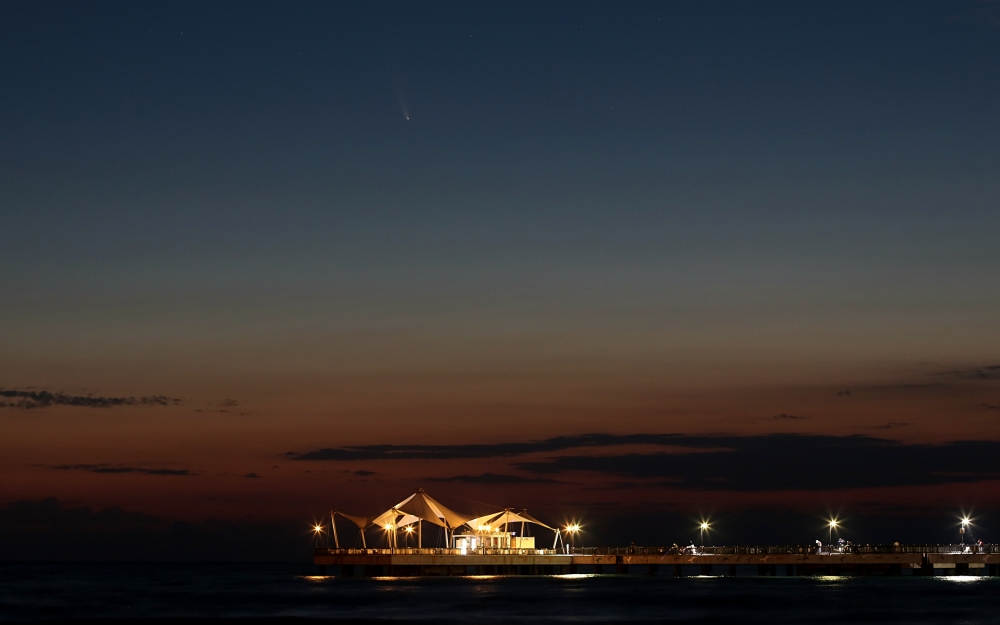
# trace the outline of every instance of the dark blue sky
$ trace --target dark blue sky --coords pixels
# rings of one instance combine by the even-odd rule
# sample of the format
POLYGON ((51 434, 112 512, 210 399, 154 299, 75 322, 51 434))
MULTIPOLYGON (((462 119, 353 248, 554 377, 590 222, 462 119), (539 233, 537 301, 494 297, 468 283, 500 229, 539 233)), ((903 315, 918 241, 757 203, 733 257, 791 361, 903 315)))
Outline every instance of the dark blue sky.
MULTIPOLYGON (((479 444, 590 433, 883 435, 917 444, 1000 437, 996 366, 1000 334, 1000 2, 387 3, 245 2, 8 2, 0 6, 0 284, 0 386, 13 392, 47 389, 75 396, 165 396, 179 400, 161 409, 142 402, 95 412, 80 405, 38 408, 42 421, 5 408, 12 429, 3 499, 91 491, 95 502, 151 506, 138 486, 149 474, 68 476, 39 466, 115 466, 241 474, 260 471, 285 452, 370 444, 479 444), (139 479, 133 495, 119 501, 107 479, 139 479)), ((173 492, 175 502, 210 493, 264 504, 275 500, 207 478, 173 492)), ((515 469, 465 465, 437 472, 465 474, 515 469)))

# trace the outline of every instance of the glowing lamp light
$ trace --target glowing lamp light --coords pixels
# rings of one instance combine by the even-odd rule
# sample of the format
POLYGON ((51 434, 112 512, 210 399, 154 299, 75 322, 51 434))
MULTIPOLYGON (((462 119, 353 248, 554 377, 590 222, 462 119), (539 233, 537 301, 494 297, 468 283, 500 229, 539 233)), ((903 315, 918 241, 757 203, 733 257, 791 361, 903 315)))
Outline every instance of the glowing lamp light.
POLYGON ((962 517, 960 531, 961 541, 964 546, 966 530, 971 524, 971 519, 968 517, 962 517))
POLYGON ((405 529, 406 532, 411 533, 412 533, 413 529, 412 526, 406 526, 405 529))
POLYGON ((839 527, 839 522, 835 519, 831 519, 828 524, 829 530, 829 543, 833 543, 833 531, 839 527))
POLYGON ((388 531, 392 529, 392 525, 390 524, 385 524, 384 527, 385 530, 388 531))
POLYGON ((704 531, 709 529, 709 523, 705 522, 702 522, 700 525, 700 529, 704 531))
POLYGON ((566 531, 574 533, 580 530, 580 525, 576 524, 571 524, 566 527, 566 531))
POLYGON ((316 525, 313 527, 313 531, 317 533, 318 533, 322 532, 323 528, 321 525, 316 525))

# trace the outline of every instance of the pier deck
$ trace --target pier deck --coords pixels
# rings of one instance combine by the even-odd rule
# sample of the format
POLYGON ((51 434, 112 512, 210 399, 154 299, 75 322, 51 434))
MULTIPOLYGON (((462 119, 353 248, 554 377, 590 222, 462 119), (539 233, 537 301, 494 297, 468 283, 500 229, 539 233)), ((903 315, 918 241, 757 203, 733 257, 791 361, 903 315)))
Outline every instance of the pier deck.
POLYGON ((924 545, 920 546, 861 546, 841 550, 817 552, 814 547, 712 547, 700 549, 693 553, 679 553, 670 549, 631 548, 621 549, 579 549, 566 552, 554 550, 488 550, 464 554, 454 549, 315 549, 314 562, 323 574, 329 573, 347 576, 496 575, 542 575, 579 573, 626 574, 632 572, 681 575, 689 573, 736 575, 739 569, 746 576, 748 567, 755 567, 757 575, 901 575, 905 570, 917 575, 950 574, 978 574, 997 575, 1000 562, 1000 545, 970 548, 954 545, 924 545))

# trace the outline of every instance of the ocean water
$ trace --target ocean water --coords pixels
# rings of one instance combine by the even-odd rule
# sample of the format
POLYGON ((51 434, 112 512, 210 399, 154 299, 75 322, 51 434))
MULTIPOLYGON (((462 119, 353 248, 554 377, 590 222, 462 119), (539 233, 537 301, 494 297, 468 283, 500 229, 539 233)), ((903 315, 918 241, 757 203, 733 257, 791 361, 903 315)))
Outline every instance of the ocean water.
POLYGON ((398 622, 469 623, 654 623, 872 623, 889 624, 940 623, 957 624, 1000 623, 1000 578, 980 577, 820 577, 691 577, 599 576, 403 578, 347 578, 317 577, 310 565, 267 564, 1 564, 0 569, 0 621, 183 619, 230 621, 260 620, 297 622, 303 620, 364 623, 398 622))

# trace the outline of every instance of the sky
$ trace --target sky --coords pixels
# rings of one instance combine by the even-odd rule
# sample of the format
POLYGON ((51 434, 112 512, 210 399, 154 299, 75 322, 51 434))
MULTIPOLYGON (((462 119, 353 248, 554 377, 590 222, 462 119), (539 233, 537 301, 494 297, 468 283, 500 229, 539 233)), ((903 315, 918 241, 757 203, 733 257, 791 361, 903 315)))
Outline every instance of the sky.
MULTIPOLYGON (((331 509, 376 514, 420 487, 458 511, 521 507, 552 521, 581 520, 593 543, 686 540, 698 519, 783 519, 782 540, 808 543, 831 514, 854 519, 855 539, 949 540, 959 514, 980 514, 982 536, 1000 536, 1000 66, 1000 2, 372 2, 10 2, 0 7, 0 354, 0 523, 28 505, 57 514, 108 508, 166 522, 305 523, 331 509), (674 536, 651 535, 643 518, 677 518, 674 536)), ((754 542, 758 536, 730 520, 729 541, 754 542)))

